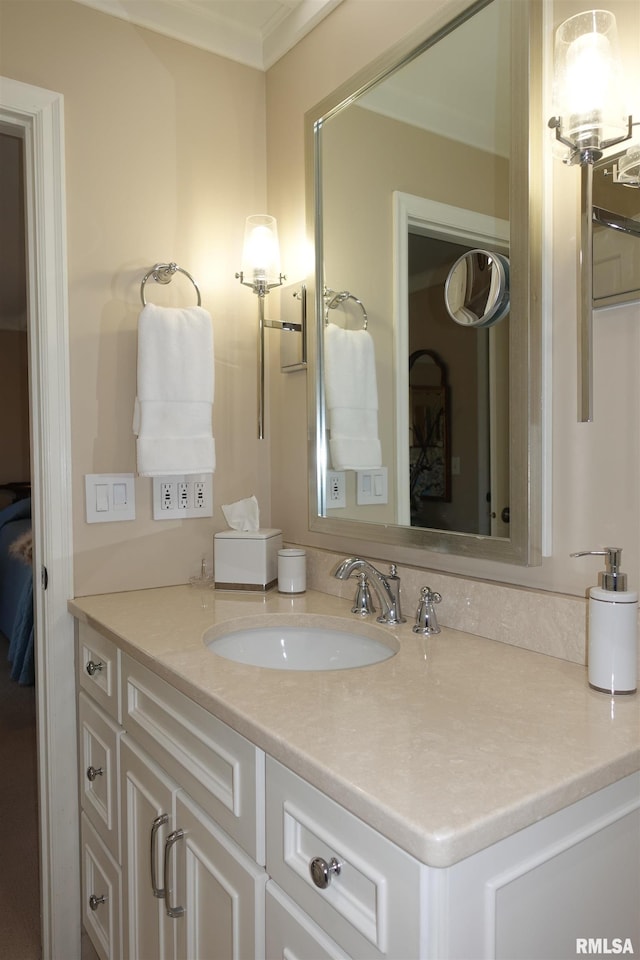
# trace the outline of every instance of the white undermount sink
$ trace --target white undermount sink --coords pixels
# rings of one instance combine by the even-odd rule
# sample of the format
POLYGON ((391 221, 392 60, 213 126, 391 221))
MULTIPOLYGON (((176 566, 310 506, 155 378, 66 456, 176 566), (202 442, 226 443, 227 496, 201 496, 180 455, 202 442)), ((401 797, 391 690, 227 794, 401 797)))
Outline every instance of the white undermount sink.
POLYGON ((306 671, 326 671, 348 669, 370 665, 391 658, 398 650, 398 642, 382 628, 340 618, 327 618, 311 615, 298 615, 292 616, 266 615, 220 624, 205 633, 203 642, 211 652, 229 660, 248 665, 281 670, 306 671))

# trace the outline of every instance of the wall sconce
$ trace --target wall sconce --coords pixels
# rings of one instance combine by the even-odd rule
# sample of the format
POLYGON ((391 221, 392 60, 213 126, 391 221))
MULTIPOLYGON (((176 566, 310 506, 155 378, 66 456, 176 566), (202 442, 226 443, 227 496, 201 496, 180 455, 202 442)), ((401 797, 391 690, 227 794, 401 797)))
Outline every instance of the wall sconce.
POLYGON ((258 370, 259 383, 258 396, 258 439, 264 439, 264 389, 265 367, 265 346, 264 331, 266 327, 299 332, 303 332, 303 325, 265 319, 265 296, 275 287, 281 286, 287 277, 280 272, 280 258, 276 218, 268 215, 251 215, 246 220, 241 269, 235 276, 244 285, 250 287, 258 297, 259 317, 258 345, 259 349, 258 370))
MULTIPOLYGON (((578 271, 580 296, 578 323, 578 422, 592 421, 593 339, 593 166, 607 149, 632 138, 633 117, 624 115, 622 94, 623 88, 615 16, 606 10, 592 10, 573 16, 560 25, 556 32, 554 58, 554 103, 556 114, 547 123, 555 132, 555 143, 565 163, 581 165, 580 245, 578 271)), ((634 152, 633 147, 618 167, 618 182, 633 184, 634 152)), ((598 217, 599 222, 612 226, 605 218, 598 217)), ((640 183, 636 166, 636 186, 640 183)))

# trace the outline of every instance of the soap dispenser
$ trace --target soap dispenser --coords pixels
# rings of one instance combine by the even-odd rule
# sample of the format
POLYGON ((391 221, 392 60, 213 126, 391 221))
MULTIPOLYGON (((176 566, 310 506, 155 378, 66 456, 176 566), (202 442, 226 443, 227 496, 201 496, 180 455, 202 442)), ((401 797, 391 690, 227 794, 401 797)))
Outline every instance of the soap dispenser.
POLYGON ((588 663, 588 681, 591 688, 610 694, 631 694, 637 691, 637 626, 638 592, 627 590, 627 576, 620 571, 622 549, 617 547, 609 547, 594 551, 584 551, 571 554, 572 557, 591 556, 605 556, 607 568, 599 576, 599 585, 589 589, 588 663))

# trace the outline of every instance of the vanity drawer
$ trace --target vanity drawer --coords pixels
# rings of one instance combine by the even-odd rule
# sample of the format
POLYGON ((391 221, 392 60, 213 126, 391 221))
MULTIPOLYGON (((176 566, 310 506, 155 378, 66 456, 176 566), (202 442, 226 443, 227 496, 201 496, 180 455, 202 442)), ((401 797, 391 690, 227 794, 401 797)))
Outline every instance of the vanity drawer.
POLYGON ((412 958, 420 956, 420 930, 421 896, 425 873, 421 864, 366 824, 276 761, 267 758, 266 774, 267 816, 267 871, 273 879, 349 956, 366 960, 376 957, 412 958), (313 858, 322 858, 329 865, 334 857, 340 865, 340 873, 331 875, 327 888, 319 889, 311 878, 310 866, 313 858))
POLYGON ((115 859, 119 861, 119 817, 118 794, 119 770, 119 742, 122 730, 81 691, 78 698, 79 745, 79 778, 82 808, 95 829, 115 859))
POLYGON ((265 862, 264 819, 264 753, 206 710, 130 657, 122 655, 122 696, 123 726, 185 791, 255 860, 263 866, 265 862))
POLYGON ((79 687, 85 690, 115 721, 120 722, 119 698, 119 665, 120 653, 115 644, 87 624, 80 622, 78 626, 78 650, 77 663, 79 687))
POLYGON ((81 874, 82 896, 82 922, 101 960, 121 960, 121 878, 120 869, 103 845, 84 813, 81 817, 81 874))

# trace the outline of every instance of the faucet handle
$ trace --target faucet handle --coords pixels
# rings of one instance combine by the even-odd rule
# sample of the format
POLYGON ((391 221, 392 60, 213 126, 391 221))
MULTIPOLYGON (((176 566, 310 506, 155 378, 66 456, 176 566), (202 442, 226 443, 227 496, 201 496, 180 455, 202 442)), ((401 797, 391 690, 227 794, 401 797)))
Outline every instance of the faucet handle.
POLYGON ((358 586, 356 592, 353 606, 350 611, 361 616, 367 616, 375 612, 376 609, 372 597, 367 576, 365 572, 361 572, 358 576, 358 586))
POLYGON ((397 571, 397 564, 391 563, 389 567, 389 574, 382 578, 388 588, 390 605, 388 613, 383 613, 377 621, 393 624, 405 623, 406 619, 402 616, 400 591, 401 585, 401 581, 397 571))
POLYGON ((426 586, 421 589, 421 595, 416 614, 416 621, 412 632, 428 635, 436 634, 441 632, 437 619, 434 605, 441 602, 442 599, 441 594, 432 591, 426 586))

